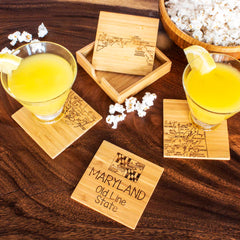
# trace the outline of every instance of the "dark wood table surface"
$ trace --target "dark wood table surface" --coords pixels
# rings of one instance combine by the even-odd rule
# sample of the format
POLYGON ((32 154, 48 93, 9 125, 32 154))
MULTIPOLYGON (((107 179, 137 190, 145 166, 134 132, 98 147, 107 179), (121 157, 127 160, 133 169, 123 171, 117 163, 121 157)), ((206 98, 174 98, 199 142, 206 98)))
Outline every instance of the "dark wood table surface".
MULTIPOLYGON (((105 122, 109 105, 113 103, 109 97, 102 91, 83 69, 79 65, 77 78, 73 89, 99 113, 104 117, 100 122, 53 160, 25 133, 11 117, 21 106, 0 87, 0 239, 165 239, 240 239, 240 114, 236 115, 228 120, 231 161, 223 161, 168 159, 163 157, 163 98, 185 99, 181 81, 182 72, 187 62, 181 49, 175 45, 168 42, 160 25, 160 41, 159 46, 166 55, 171 59, 173 64, 171 72, 160 79, 136 95, 139 99, 147 91, 156 93, 158 97, 154 105, 148 112, 146 118, 139 118, 136 113, 130 113, 115 131, 105 122), (70 199, 71 194, 103 140, 108 141, 119 146, 164 168, 164 172, 137 226, 134 231, 70 199)), ((30 32, 37 38, 37 27, 43 22, 49 30, 48 35, 43 39, 56 42, 65 46, 74 54, 79 49, 93 41, 95 37, 99 11, 104 10, 159 18, 158 9, 147 9, 135 8, 133 0, 132 8, 92 4, 79 1, 11 0, 0 0, 0 48, 10 47, 7 35, 17 30, 30 32)))

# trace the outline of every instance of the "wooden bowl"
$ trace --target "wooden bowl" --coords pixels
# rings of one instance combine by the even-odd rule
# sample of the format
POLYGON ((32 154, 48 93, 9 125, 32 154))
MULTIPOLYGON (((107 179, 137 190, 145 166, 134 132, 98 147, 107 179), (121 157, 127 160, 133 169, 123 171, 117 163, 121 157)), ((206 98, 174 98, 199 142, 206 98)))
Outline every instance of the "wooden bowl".
POLYGON ((165 30, 169 36, 179 47, 184 48, 185 48, 191 45, 199 45, 203 47, 209 51, 210 52, 214 52, 227 54, 232 56, 238 59, 240 59, 240 46, 231 46, 227 47, 223 46, 218 46, 202 42, 194 38, 180 30, 170 18, 165 7, 164 0, 159 0, 160 16, 161 21, 165 30))

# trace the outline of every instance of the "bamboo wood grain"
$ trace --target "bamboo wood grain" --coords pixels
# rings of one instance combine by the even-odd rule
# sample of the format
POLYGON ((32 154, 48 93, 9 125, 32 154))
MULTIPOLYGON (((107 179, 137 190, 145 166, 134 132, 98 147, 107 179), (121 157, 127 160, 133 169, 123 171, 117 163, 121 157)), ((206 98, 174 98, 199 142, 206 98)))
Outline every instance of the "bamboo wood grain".
POLYGON ((190 119, 189 114, 189 110, 188 105, 186 100, 164 99, 163 105, 164 109, 163 115, 164 121, 164 157, 183 158, 193 159, 220 160, 230 160, 229 143, 228 136, 227 121, 225 120, 219 127, 212 131, 205 132, 193 126, 190 119))
POLYGON ((94 43, 91 43, 76 52, 76 57, 78 62, 93 79, 108 95, 112 100, 119 103, 123 103, 127 97, 134 95, 163 76, 168 73, 171 69, 171 63, 170 59, 166 56, 157 48, 155 48, 155 59, 153 67, 153 71, 145 76, 141 76, 102 71, 97 71, 91 62, 93 53, 94 43))
POLYGON ((103 141, 84 174, 71 196, 71 198, 102 214, 107 216, 120 223, 132 229, 135 229, 140 218, 162 174, 164 169, 140 157, 106 141, 103 141))
POLYGON ((164 28, 169 36, 179 47, 184 48, 185 48, 191 45, 199 45, 207 49, 208 51, 213 52, 221 53, 230 55, 238 59, 240 58, 240 46, 228 46, 230 47, 220 46, 214 45, 202 42, 188 35, 182 31, 178 28, 176 26, 170 18, 165 7, 164 0, 159 0, 160 16, 160 18, 164 28))
POLYGON ((159 22, 160 19, 133 15, 123 14, 112 12, 101 11, 99 15, 98 25, 93 53, 92 65, 98 70, 128 74, 141 75, 145 75, 151 72, 153 67, 159 22))
MULTIPOLYGON (((140 92, 136 96, 140 101, 146 90, 158 94, 154 104, 147 112, 146 118, 139 118, 136 112, 128 113, 124 121, 120 122, 117 129, 113 129, 104 120, 108 113, 109 106, 113 102, 106 94, 92 79, 84 69, 79 66, 76 80, 73 86, 74 91, 79 95, 102 116, 102 120, 53 160, 33 141, 11 117, 21 106, 0 87, 0 236, 1 240, 29 239, 48 240, 52 239, 117 240, 127 239, 132 240, 165 240, 169 239, 180 240, 218 240, 239 239, 240 221, 240 113, 228 119, 229 141, 231 161, 210 161, 168 158, 163 158, 163 99, 186 99, 181 80, 183 71, 187 63, 183 51, 177 45, 173 44, 163 52, 172 60, 172 67, 169 73, 140 92), (71 194, 86 170, 93 157, 104 139, 157 165, 164 167, 164 172, 134 231, 87 207, 72 200, 71 194)), ((73 53, 94 41, 95 37, 99 11, 103 10, 128 14, 158 17, 158 10, 140 10, 134 7, 139 5, 139 0, 131 1, 130 7, 118 6, 119 1, 115 1, 116 7, 72 1, 14 0, 0 0, 0 49, 6 46, 13 48, 9 43, 8 35, 16 31, 27 31, 37 38, 37 27, 43 21, 49 32, 42 40, 57 42, 66 47, 73 53)), ((21 43, 17 43, 14 48, 18 47, 21 43)), ((140 1, 143 5, 147 0, 140 1)))
POLYGON ((51 158, 55 158, 69 146, 98 122, 103 118, 95 111, 80 97, 71 89, 69 95, 64 107, 63 114, 61 119, 55 123, 51 124, 46 124, 42 123, 25 108, 23 107, 11 116, 20 126, 21 126, 23 130, 31 136, 37 143, 51 158))

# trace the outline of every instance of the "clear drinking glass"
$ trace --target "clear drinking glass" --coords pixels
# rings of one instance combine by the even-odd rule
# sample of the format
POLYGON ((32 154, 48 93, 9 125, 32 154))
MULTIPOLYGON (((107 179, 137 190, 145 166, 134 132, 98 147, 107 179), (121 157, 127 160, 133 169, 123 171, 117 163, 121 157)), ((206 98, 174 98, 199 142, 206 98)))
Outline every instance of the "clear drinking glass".
MULTIPOLYGON (((214 110, 214 104, 208 106, 210 107, 203 106, 193 99, 193 97, 191 93, 191 89, 188 88, 189 81, 188 77, 192 69, 191 68, 189 63, 185 69, 183 73, 182 81, 184 90, 186 95, 188 104, 190 109, 190 116, 193 123, 198 127, 202 129, 207 131, 215 129, 223 120, 227 119, 235 114, 240 111, 240 92, 235 92, 240 88, 235 88, 233 84, 230 83, 230 79, 225 79, 224 84, 220 85, 216 82, 216 86, 224 91, 231 89, 228 99, 224 98, 224 94, 219 100, 217 104, 216 110, 214 110), (231 97, 231 92, 235 96, 236 100, 234 107, 229 111, 223 111, 228 101, 231 97)), ((215 53, 211 55, 216 63, 220 63, 229 66, 231 66, 235 73, 239 74, 240 78, 240 62, 236 59, 230 56, 223 54, 215 53)), ((205 91, 201 92, 201 98, 206 99, 203 101, 207 102, 207 94, 209 94, 209 89, 205 89, 205 91)), ((227 77, 224 74, 220 77, 225 78, 227 77)))
POLYGON ((43 123, 52 123, 61 118, 63 107, 76 77, 77 71, 77 65, 74 57, 66 48, 58 44, 51 42, 36 42, 32 43, 26 44, 17 49, 12 53, 23 59, 16 72, 14 70, 11 76, 3 73, 1 75, 1 82, 6 92, 30 111, 43 123), (35 88, 31 90, 31 82, 34 75, 35 88), (21 89, 21 84, 29 86, 21 89), (17 87, 12 83, 17 83, 17 87), (65 80, 67 75, 67 81, 65 80), (38 87, 36 88, 36 83, 38 87))

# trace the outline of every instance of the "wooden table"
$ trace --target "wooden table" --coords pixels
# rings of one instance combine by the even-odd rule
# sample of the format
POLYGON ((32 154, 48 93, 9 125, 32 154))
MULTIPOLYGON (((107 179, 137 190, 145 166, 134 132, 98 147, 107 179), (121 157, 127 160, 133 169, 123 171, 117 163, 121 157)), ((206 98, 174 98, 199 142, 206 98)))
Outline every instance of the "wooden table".
MULTIPOLYGON (((158 97, 154 106, 150 109, 145 118, 140 118, 133 112, 115 131, 104 120, 108 114, 108 106, 113 103, 80 66, 73 89, 99 113, 103 116, 103 120, 75 142, 55 159, 51 159, 15 122, 10 116, 21 107, 17 102, 6 94, 1 86, 0 91, 0 239, 134 239, 240 239, 240 125, 239 114, 228 120, 231 161, 216 161, 169 159, 163 158, 163 98, 185 99, 181 78, 186 61, 182 50, 173 44, 160 45, 164 52, 173 62, 172 71, 136 95, 139 99, 147 91, 156 93, 158 97), (106 140, 150 161, 165 168, 164 172, 141 218, 135 231, 131 230, 124 226, 70 199, 71 194, 103 140, 106 140)), ((99 11, 103 10, 154 17, 159 17, 158 9, 142 9, 140 3, 135 5, 124 7, 92 4, 79 1, 18 1, 0 0, 0 48, 10 47, 7 35, 17 30, 33 33, 36 39, 38 25, 44 22, 50 32, 44 39, 56 42, 65 46, 73 53, 94 40, 95 36, 99 11)))

